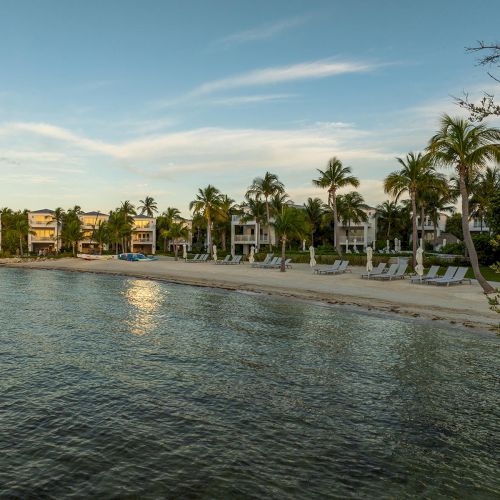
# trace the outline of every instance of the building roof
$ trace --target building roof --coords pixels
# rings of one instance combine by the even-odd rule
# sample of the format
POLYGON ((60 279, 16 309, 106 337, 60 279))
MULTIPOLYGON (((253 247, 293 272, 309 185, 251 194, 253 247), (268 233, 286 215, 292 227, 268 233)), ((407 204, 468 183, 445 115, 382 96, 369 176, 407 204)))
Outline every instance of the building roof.
POLYGON ((95 211, 89 211, 91 212, 86 212, 80 215, 87 216, 99 216, 101 215, 105 216, 109 215, 103 212, 95 211))
POLYGON ((45 213, 54 214, 54 210, 46 209, 42 209, 40 210, 32 211, 29 213, 35 213, 33 214, 40 213, 40 214, 45 213))
POLYGON ((154 220, 155 218, 156 217, 151 217, 144 215, 137 215, 132 217, 134 218, 132 219, 141 219, 154 220))

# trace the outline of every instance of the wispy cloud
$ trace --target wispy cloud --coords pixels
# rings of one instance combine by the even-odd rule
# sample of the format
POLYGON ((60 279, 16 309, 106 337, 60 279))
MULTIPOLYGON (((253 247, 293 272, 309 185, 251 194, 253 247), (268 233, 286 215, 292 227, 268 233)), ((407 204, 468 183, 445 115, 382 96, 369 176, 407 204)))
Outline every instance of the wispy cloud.
POLYGON ((228 106, 233 106, 263 102, 270 101, 280 101, 287 100, 296 96, 296 94, 257 94, 255 95, 246 95, 215 99, 209 101, 210 104, 228 106))
POLYGON ((304 15, 280 20, 273 23, 269 23, 228 35, 215 41, 212 46, 216 47, 218 46, 227 48, 233 45, 256 41, 269 39, 293 28, 301 25, 308 21, 311 17, 310 15, 304 15))
POLYGON ((285 66, 274 67, 259 69, 225 78, 204 83, 196 88, 187 95, 190 97, 196 97, 214 93, 219 91, 244 87, 260 86, 300 80, 324 78, 342 74, 366 72, 374 69, 378 66, 373 63, 354 61, 337 61, 328 59, 324 59, 285 66))

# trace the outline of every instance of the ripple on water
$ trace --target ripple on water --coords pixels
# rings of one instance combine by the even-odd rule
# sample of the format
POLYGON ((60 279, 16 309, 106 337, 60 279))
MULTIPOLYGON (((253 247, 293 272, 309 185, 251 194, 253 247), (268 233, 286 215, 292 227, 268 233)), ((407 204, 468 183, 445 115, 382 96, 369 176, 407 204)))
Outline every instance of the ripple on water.
POLYGON ((0 496, 13 497, 215 497, 281 497, 394 498, 425 497, 486 498, 500 495, 496 456, 499 444, 498 338, 342 311, 317 304, 125 278, 86 274, 0 269, 0 496))

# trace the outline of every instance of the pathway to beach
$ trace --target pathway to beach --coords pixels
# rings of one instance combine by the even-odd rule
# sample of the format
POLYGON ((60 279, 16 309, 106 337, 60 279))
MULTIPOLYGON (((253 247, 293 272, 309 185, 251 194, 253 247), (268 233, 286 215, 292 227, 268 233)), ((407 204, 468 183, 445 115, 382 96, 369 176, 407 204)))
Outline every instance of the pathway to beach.
POLYGON ((486 298, 477 284, 442 287, 423 285, 413 285, 407 280, 388 282, 361 279, 360 274, 365 270, 360 267, 354 268, 353 272, 337 276, 314 275, 308 264, 296 264, 285 273, 274 270, 254 269, 248 263, 234 266, 217 265, 210 263, 191 264, 166 258, 150 262, 129 262, 116 260, 100 261, 89 261, 73 258, 14 263, 11 259, 0 260, 0 265, 28 268, 66 270, 64 271, 105 273, 163 280, 178 283, 271 294, 325 302, 393 314, 486 329, 499 328, 500 315, 490 310, 486 298))

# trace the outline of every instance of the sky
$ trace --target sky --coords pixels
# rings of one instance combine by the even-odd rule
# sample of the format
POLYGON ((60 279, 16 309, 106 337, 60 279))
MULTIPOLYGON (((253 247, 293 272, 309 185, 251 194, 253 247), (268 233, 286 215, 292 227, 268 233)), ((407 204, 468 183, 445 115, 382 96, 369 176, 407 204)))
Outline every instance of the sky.
POLYGON ((327 197, 311 184, 333 155, 341 159, 361 181, 359 190, 368 204, 375 205, 387 198, 382 189, 383 178, 399 166, 394 158, 422 149, 438 127, 441 113, 460 114, 452 98, 466 93, 479 98, 483 90, 500 92, 466 48, 478 40, 499 41, 500 2, 496 1, 426 0, 279 1, 207 0, 170 1, 86 0, 0 0, 0 205, 16 209, 65 208, 78 204, 85 210, 109 211, 126 199, 136 204, 147 195, 155 197, 160 211, 175 205, 186 217, 198 188, 212 184, 239 202, 253 178, 269 171, 277 174, 295 203, 303 203, 309 196, 327 197))

